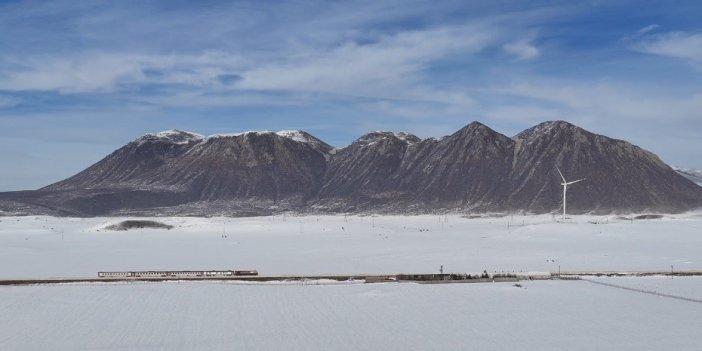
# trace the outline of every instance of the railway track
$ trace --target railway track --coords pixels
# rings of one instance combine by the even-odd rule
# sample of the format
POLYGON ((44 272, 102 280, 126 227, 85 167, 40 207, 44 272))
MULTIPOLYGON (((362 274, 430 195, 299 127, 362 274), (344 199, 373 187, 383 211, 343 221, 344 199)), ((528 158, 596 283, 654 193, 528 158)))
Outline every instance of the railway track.
POLYGON ((576 280, 587 277, 610 276, 618 277, 629 276, 637 277, 662 275, 679 277, 694 276, 702 276, 702 271, 698 270, 678 271, 673 272, 655 271, 579 271, 552 273, 547 278, 541 274, 537 277, 531 277, 527 274, 521 274, 515 277, 478 278, 459 280, 441 279, 441 275, 433 274, 403 274, 375 275, 362 274, 346 275, 270 275, 218 277, 139 277, 117 278, 104 278, 92 277, 88 278, 74 277, 70 278, 8 279, 0 279, 0 286, 17 285, 77 283, 107 283, 130 282, 157 282, 180 281, 240 281, 259 282, 282 281, 308 281, 319 280, 352 281, 362 280, 368 282, 399 282, 442 283, 471 283, 508 282, 524 280, 576 280), (414 280, 403 280, 397 278, 406 275, 429 276, 440 276, 436 279, 414 280))
POLYGON ((120 278, 56 278, 34 279, 12 279, 0 280, 0 286, 5 285, 21 285, 44 284, 81 283, 95 283, 99 282, 103 283, 130 282, 157 282, 180 281, 248 281, 255 282, 278 281, 295 281, 318 280, 334 280, 338 281, 357 280, 364 280, 366 276, 360 275, 302 275, 292 276, 286 275, 284 276, 244 276, 222 277, 142 277, 120 278))

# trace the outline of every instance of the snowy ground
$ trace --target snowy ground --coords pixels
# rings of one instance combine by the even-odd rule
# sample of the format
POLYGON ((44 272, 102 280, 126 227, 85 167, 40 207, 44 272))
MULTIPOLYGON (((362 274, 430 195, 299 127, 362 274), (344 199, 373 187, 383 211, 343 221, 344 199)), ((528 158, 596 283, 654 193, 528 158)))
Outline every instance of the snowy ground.
POLYGON ((443 264, 446 272, 510 271, 556 271, 560 264, 562 271, 585 270, 668 270, 672 264, 678 269, 702 269, 702 214, 692 213, 655 220, 624 221, 611 217, 576 216, 569 224, 555 223, 551 215, 468 219, 455 216, 360 217, 352 216, 225 218, 166 218, 156 219, 175 226, 172 230, 147 229, 124 232, 106 231, 104 227, 122 219, 108 218, 75 219, 46 217, 0 217, 0 278, 91 277, 101 270, 196 269, 258 269, 261 274, 336 274, 434 272, 443 264))
MULTIPOLYGON (((1 350, 168 350, 467 350, 699 350, 699 332, 702 328, 702 304, 645 294, 578 281, 522 281, 523 289, 508 283, 423 285, 408 283, 323 285, 243 284, 212 282, 35 285, 0 287, 0 346, 1 350)), ((702 298, 702 278, 598 278, 603 281, 702 298)))
POLYGON ((99 270, 256 269, 262 274, 341 274, 423 272, 435 272, 443 265, 446 272, 519 271, 556 271, 560 264, 562 271, 596 270, 669 270, 672 264, 678 270, 702 269, 702 213, 690 213, 657 220, 620 221, 614 217, 575 216, 568 224, 556 223, 551 215, 468 219, 457 216, 385 216, 381 217, 333 216, 230 218, 159 218, 155 219, 176 226, 171 230, 146 229, 123 232, 103 230, 105 226, 123 220, 115 218, 0 217, 0 278, 94 277, 99 270))
MULTIPOLYGON (((582 281, 527 281, 521 289, 510 283, 421 285, 408 283, 368 284, 316 282, 310 284, 209 282, 119 283, 0 286, 0 350, 400 350, 699 350, 702 317, 702 281, 701 277, 681 278, 649 277, 645 278, 588 278, 593 280, 644 291, 639 292, 582 281), (650 292, 685 298, 664 297, 650 292)), ((521 271, 592 270, 668 270, 672 264, 676 270, 702 270, 702 213, 690 213, 657 220, 626 221, 611 217, 576 216, 567 224, 556 223, 551 216, 537 216, 465 219, 457 216, 357 217, 332 216, 237 218, 166 218, 154 219, 176 226, 171 230, 107 231, 103 228, 123 218, 74 219, 45 217, 0 217, 0 278, 93 277, 98 270, 195 269, 257 269, 263 274, 324 274, 434 272, 441 264, 448 272, 521 271)))

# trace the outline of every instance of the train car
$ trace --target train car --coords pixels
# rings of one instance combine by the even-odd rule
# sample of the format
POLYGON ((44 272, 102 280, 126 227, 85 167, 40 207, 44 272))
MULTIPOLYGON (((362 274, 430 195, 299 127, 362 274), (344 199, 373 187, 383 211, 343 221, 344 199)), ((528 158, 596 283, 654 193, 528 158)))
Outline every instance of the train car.
POLYGON ((234 275, 234 271, 229 270, 227 271, 208 271, 200 272, 204 275, 203 276, 207 277, 232 276, 234 275))
POLYGON ((101 278, 125 278, 129 277, 131 272, 98 272, 98 277, 101 278))
POLYGON ((257 270, 236 270, 235 272, 234 270, 234 275, 239 276, 257 276, 258 274, 257 270))
POLYGON ((208 271, 128 271, 98 272, 98 277, 103 278, 174 278, 219 277, 229 277, 237 275, 258 275, 257 271, 253 270, 238 271, 226 270, 212 270, 208 271))

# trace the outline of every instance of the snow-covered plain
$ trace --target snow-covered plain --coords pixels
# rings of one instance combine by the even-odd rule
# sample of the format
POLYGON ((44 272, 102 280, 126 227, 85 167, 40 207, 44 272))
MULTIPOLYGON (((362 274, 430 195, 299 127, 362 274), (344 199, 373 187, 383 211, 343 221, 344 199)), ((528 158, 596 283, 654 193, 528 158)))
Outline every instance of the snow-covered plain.
MULTIPOLYGON (((698 335, 702 325, 702 281, 701 277, 588 278, 614 287, 583 281, 523 281, 520 288, 508 283, 422 285, 410 283, 365 284, 349 282, 263 283, 230 282, 98 283, 16 286, 0 286, 0 350, 462 350, 699 350, 698 335), (622 289, 616 286, 640 289, 645 293, 622 289)), ((567 224, 557 223, 551 215, 480 218, 469 219, 456 216, 330 216, 235 218, 153 218, 173 226, 174 230, 148 229, 119 232, 104 228, 125 218, 0 217, 0 278, 94 277, 98 270, 197 269, 258 269, 261 274, 340 274, 422 272, 436 272, 441 264, 448 272, 513 271, 565 271, 610 270, 682 270, 702 270, 702 213, 690 213, 649 220, 625 220, 615 217, 574 216, 567 224)))
POLYGON ((569 271, 602 270, 669 270, 672 264, 676 270, 702 270, 702 213, 695 212, 649 220, 623 220, 613 216, 575 216, 565 224, 555 222, 552 215, 495 217, 470 219, 457 216, 330 216, 230 218, 206 218, 170 217, 153 219, 175 226, 173 230, 147 229, 122 232, 104 230, 105 226, 121 221, 125 218, 0 217, 0 278, 94 277, 101 270, 257 269, 263 275, 395 273, 436 272, 442 264, 446 272, 523 271, 569 271))
MULTIPOLYGON (((215 282, 123 283, 66 284, 0 287, 0 350, 395 350, 685 350, 699 350, 699 332, 702 328, 702 304, 645 294, 578 281, 526 281, 521 289, 510 283, 424 285, 409 283, 319 285, 251 284, 215 282)), ((642 286, 669 292, 685 292, 701 298, 702 278, 601 278, 621 285, 642 286)))

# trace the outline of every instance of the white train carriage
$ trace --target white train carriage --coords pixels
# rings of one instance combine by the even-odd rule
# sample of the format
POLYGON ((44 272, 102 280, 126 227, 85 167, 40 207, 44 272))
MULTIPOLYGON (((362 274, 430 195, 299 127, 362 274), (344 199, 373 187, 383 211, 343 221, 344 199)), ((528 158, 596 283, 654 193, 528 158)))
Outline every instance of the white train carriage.
POLYGON ((102 272, 98 272, 98 278, 105 278, 124 279, 129 278, 179 278, 214 277, 249 276, 254 276, 259 274, 256 270, 241 270, 237 271, 229 270, 211 270, 209 271, 122 271, 102 272))
POLYGON ((98 277, 103 278, 125 278, 129 277, 131 272, 98 272, 98 277))

